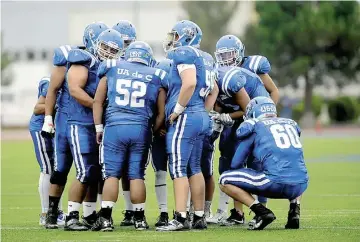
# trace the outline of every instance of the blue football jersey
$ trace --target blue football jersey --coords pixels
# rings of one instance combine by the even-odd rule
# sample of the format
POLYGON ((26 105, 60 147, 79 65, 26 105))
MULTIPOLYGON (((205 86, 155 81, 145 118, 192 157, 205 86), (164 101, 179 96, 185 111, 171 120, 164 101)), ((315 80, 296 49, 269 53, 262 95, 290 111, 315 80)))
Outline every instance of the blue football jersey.
POLYGON ((167 91, 166 112, 166 116, 169 117, 173 110, 178 100, 179 95, 182 83, 177 67, 182 64, 195 65, 196 69, 196 77, 197 81, 195 89, 193 94, 191 98, 188 103, 184 112, 191 111, 205 111, 205 99, 212 89, 214 85, 215 77, 215 73, 213 69, 213 60, 211 56, 207 53, 193 47, 189 46, 181 46, 171 51, 171 53, 167 56, 172 58, 173 64, 170 69, 169 74, 168 82, 162 82, 163 86, 167 91))
MULTIPOLYGON (((29 130, 32 131, 40 131, 42 128, 44 121, 45 114, 37 115, 33 114, 30 120, 29 126, 29 130)), ((40 80, 38 88, 38 93, 37 98, 39 99, 40 96, 46 97, 48 88, 49 87, 50 77, 44 77, 40 80)))
MULTIPOLYGON (((89 52, 85 50, 78 49, 74 49, 69 52, 68 60, 69 64, 69 69, 73 65, 82 65, 88 69, 88 75, 87 82, 84 88, 84 90, 92 99, 95 95, 98 83, 97 72, 100 62, 98 59, 89 52)), ((74 98, 70 96, 69 98, 68 111, 68 122, 76 124, 84 124, 86 125, 93 124, 93 113, 91 108, 86 107, 82 105, 74 98)), ((66 81, 66 87, 68 84, 66 79, 66 81)))
POLYGON ((250 98, 251 99, 252 99, 259 96, 263 96, 270 97, 270 96, 265 87, 260 77, 256 74, 244 68, 240 67, 237 68, 240 68, 246 80, 245 86, 244 87, 250 98))
MULTIPOLYGON (((68 67, 68 62, 69 52, 74 49, 78 49, 80 47, 76 46, 64 45, 59 47, 55 48, 53 58, 53 65, 56 66, 63 66, 68 67)), ((64 81, 59 91, 56 104, 58 108, 57 112, 61 112, 66 113, 69 102, 70 96, 68 88, 66 81, 64 81)))
POLYGON ((304 160, 302 145, 299 138, 301 131, 297 123, 291 119, 281 118, 268 118, 260 120, 254 119, 247 120, 242 123, 236 132, 237 137, 241 141, 233 160, 232 167, 238 167, 245 161, 248 154, 251 154, 260 162, 264 172, 272 181, 287 184, 294 184, 306 182, 308 181, 308 175, 304 160))
POLYGON ((244 59, 241 65, 241 67, 242 67, 254 73, 259 74, 267 74, 270 72, 271 68, 271 66, 267 58, 263 56, 257 55, 253 55, 255 56, 250 56, 244 57, 244 59))
POLYGON ((108 104, 106 110, 105 120, 106 126, 110 126, 120 124, 132 124, 145 125, 149 126, 153 117, 159 90, 161 86, 161 81, 167 79, 167 73, 160 69, 149 67, 139 63, 133 63, 121 60, 108 60, 101 63, 98 72, 98 76, 101 80, 102 76, 107 76, 107 92, 108 104))
POLYGON ((240 89, 244 87, 247 81, 245 76, 242 71, 240 67, 233 67, 226 66, 222 67, 216 68, 217 72, 217 81, 219 88, 219 94, 217 98, 217 102, 219 103, 221 107, 225 109, 224 112, 234 112, 240 109, 239 105, 235 102, 234 95, 241 90, 240 89))

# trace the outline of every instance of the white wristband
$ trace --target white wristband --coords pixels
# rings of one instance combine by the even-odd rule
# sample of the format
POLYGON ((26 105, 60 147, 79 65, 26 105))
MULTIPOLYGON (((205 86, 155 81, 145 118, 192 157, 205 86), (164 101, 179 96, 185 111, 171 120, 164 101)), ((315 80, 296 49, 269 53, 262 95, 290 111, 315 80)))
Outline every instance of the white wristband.
POLYGON ((176 103, 176 105, 174 109, 174 113, 178 114, 179 116, 185 109, 185 107, 184 107, 178 103, 176 103))
POLYGON ((44 118, 44 122, 49 124, 53 124, 53 117, 50 115, 46 115, 44 118))
POLYGON ((99 125, 95 125, 96 133, 103 132, 103 124, 97 124, 99 125))

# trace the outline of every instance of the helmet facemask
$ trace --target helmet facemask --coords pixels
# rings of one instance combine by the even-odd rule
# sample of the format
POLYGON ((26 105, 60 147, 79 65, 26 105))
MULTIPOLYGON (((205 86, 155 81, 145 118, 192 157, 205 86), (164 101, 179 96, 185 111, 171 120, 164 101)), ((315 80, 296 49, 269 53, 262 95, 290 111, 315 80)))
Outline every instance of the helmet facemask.
POLYGON ((163 42, 163 47, 165 52, 171 51, 173 49, 177 47, 178 47, 179 44, 178 39, 179 41, 179 36, 177 32, 176 31, 172 31, 168 33, 165 40, 163 42))
POLYGON ((111 42, 99 41, 98 40, 97 47, 97 53, 98 57, 102 60, 111 59, 115 59, 119 58, 122 54, 123 52, 116 43, 111 42))
POLYGON ((240 55, 240 54, 239 50, 232 48, 219 48, 215 53, 216 62, 220 65, 218 66, 237 66, 241 63, 242 59, 240 55))

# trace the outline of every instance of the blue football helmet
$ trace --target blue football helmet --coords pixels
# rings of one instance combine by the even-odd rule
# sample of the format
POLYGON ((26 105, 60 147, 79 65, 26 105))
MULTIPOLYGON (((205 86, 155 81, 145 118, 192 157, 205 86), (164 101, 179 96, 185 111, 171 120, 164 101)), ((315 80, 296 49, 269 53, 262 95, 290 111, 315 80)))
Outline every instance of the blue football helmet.
POLYGON ((199 49, 202 36, 202 32, 199 26, 193 22, 188 20, 183 20, 178 22, 177 22, 170 32, 167 35, 167 37, 163 44, 164 49, 166 53, 174 48, 181 46, 193 46, 199 49))
POLYGON ((125 52, 125 57, 124 59, 129 62, 135 62, 144 64, 148 66, 150 66, 153 60, 154 60, 152 48, 145 42, 141 41, 135 41, 129 45, 125 52))
POLYGON ((96 53, 100 60, 111 59, 116 59, 120 57, 123 54, 124 44, 123 40, 120 34, 115 30, 111 29, 108 29, 104 31, 98 36, 96 47, 96 53))
POLYGON ((105 24, 101 22, 96 22, 91 24, 90 24, 85 28, 83 38, 83 42, 87 50, 93 54, 97 53, 96 52, 96 44, 98 36, 104 31, 110 28, 105 24))
POLYGON ((215 54, 216 61, 219 66, 238 66, 241 62, 244 56, 245 51, 245 47, 241 41, 240 40, 240 39, 233 35, 225 35, 219 39, 216 45, 216 49, 215 54))
POLYGON ((162 60, 155 65, 155 68, 158 68, 164 70, 165 72, 169 73, 173 62, 171 62, 173 61, 169 59, 166 59, 162 60))
POLYGON ((267 97, 260 96, 252 99, 248 104, 245 111, 244 120, 256 118, 259 119, 263 118, 276 117, 277 113, 276 106, 272 99, 267 97))
POLYGON ((136 41, 136 29, 134 25, 129 21, 125 20, 120 20, 119 22, 115 24, 112 28, 120 33, 124 41, 124 48, 126 49, 132 42, 136 41))

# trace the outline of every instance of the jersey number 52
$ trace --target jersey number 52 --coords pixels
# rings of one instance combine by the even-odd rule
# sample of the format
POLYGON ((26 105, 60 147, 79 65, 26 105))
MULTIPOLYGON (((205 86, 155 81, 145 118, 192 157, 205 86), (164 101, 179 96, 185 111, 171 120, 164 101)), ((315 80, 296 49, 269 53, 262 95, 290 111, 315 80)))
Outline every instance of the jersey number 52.
POLYGON ((116 96, 115 101, 118 105, 122 106, 126 106, 130 104, 130 107, 143 107, 145 106, 145 102, 144 97, 146 94, 147 85, 143 82, 137 81, 133 81, 126 79, 118 79, 116 83, 116 90, 118 94, 122 95, 122 97, 120 96, 116 96), (130 91, 130 86, 132 89, 131 93, 130 91))

